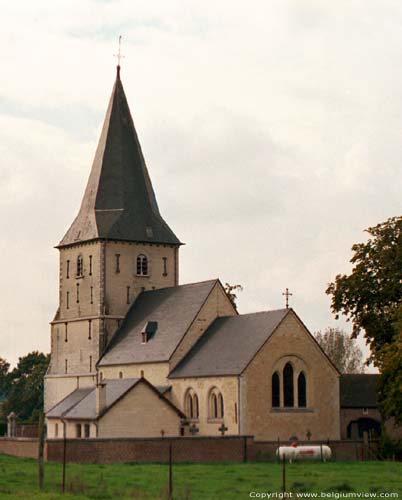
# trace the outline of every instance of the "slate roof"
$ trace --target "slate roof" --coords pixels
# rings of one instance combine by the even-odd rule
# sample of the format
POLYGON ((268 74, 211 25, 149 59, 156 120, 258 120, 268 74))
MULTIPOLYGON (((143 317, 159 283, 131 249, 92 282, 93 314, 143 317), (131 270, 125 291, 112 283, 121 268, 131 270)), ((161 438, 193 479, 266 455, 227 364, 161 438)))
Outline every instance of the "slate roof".
POLYGON ((71 393, 48 411, 46 414, 46 418, 60 418, 70 410, 76 405, 90 394, 94 389, 92 388, 84 388, 80 389, 77 389, 71 393))
MULTIPOLYGON (((47 418, 53 418, 93 420, 99 416, 96 413, 96 387, 77 389, 71 393, 63 400, 47 412, 47 418)), ((153 390, 157 392, 164 401, 175 409, 180 415, 182 413, 168 400, 163 395, 169 390, 170 386, 153 387, 146 379, 131 378, 129 379, 108 379, 103 381, 106 385, 106 409, 109 409, 114 404, 126 393, 140 382, 144 382, 153 390)))
POLYGON ((216 319, 201 338, 168 377, 172 378, 230 375, 237 375, 241 373, 289 312, 290 308, 228 317, 223 317, 216 319))
POLYGON ((182 338, 192 323, 211 291, 219 280, 211 280, 203 282, 142 292, 127 313, 125 319, 98 363, 99 367, 118 364, 155 362, 168 361, 182 338), (158 327, 156 332, 147 343, 143 344, 141 332, 148 321, 158 321, 158 327))
POLYGON ((161 216, 135 128, 121 81, 118 73, 110 100, 87 186, 78 215, 60 243, 59 247, 99 238, 104 239, 162 243, 176 245, 182 244, 161 216))
POLYGON ((340 379, 340 406, 344 408, 373 408, 378 407, 377 385, 380 376, 376 374, 343 374, 340 379))

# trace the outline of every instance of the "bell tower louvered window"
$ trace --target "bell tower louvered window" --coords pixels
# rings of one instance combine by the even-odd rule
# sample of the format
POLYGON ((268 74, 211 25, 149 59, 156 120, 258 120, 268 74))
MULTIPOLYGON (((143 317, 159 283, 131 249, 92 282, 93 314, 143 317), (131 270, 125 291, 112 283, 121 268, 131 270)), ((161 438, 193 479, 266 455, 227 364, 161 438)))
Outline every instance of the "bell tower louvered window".
POLYGON ((141 254, 137 256, 136 267, 136 272, 137 276, 148 276, 149 274, 149 264, 147 256, 143 254, 141 254))

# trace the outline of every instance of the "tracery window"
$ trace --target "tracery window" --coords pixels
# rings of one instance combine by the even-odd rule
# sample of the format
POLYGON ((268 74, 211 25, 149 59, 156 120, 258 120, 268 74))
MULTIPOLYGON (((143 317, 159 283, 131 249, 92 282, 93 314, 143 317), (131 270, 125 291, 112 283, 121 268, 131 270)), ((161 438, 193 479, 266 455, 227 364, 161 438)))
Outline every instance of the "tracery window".
POLYGON ((143 254, 141 254, 137 256, 136 267, 136 274, 139 276, 147 276, 149 273, 149 265, 147 256, 143 254))
POLYGON ((224 400, 222 395, 220 391, 215 387, 210 390, 209 396, 209 418, 214 419, 220 419, 224 417, 224 400))

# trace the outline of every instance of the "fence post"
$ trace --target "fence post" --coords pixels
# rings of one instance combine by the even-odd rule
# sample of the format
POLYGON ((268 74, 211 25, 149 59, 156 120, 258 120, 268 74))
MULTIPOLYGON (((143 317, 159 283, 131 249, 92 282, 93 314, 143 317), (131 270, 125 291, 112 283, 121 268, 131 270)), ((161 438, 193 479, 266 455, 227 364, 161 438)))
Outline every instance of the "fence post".
POLYGON ((243 440, 244 438, 243 445, 244 443, 243 452, 243 461, 245 464, 248 460, 247 451, 247 436, 244 436, 243 440))
POLYGON ((40 411, 39 420, 39 430, 38 463, 38 479, 39 489, 43 489, 44 481, 44 452, 45 432, 44 417, 44 413, 40 411))
POLYGON ((173 464, 172 453, 172 444, 170 441, 169 446, 169 479, 168 496, 169 500, 171 500, 173 497, 173 472, 172 468, 173 464))
POLYGON ((286 458, 285 453, 283 453, 282 458, 282 488, 283 498, 285 498, 286 494, 286 458))
POLYGON ((66 469, 66 449, 67 445, 66 430, 66 424, 67 423, 63 422, 63 451, 62 480, 62 492, 64 495, 65 489, 66 469))
POLYGON ((277 447, 278 451, 277 462, 280 463, 280 456, 279 452, 280 444, 280 439, 278 435, 277 441, 278 445, 277 443, 278 449, 277 447))

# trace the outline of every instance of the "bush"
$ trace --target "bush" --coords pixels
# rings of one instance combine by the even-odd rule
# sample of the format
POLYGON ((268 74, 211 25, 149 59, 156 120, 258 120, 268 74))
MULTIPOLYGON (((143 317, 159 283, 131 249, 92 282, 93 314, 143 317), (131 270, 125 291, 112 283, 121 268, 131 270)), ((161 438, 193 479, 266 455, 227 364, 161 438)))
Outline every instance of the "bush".
POLYGON ((384 431, 380 443, 379 453, 380 451, 381 458, 386 459, 391 459, 402 460, 402 441, 392 440, 384 431))

